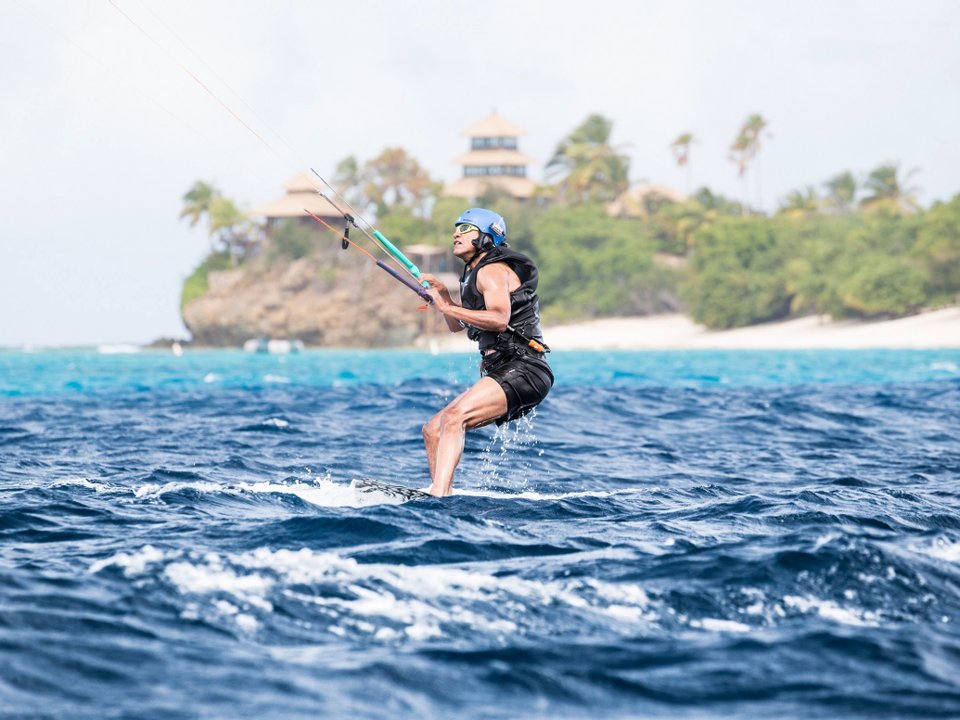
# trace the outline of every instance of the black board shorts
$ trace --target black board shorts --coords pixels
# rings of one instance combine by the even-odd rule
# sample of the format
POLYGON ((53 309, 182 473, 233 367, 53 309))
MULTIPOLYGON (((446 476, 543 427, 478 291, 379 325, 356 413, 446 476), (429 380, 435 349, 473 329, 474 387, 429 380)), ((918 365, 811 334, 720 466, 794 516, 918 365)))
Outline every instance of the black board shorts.
POLYGON ((542 356, 526 353, 519 356, 511 355, 505 358, 495 357, 489 360, 485 357, 481 366, 481 373, 497 382, 505 392, 507 403, 507 413, 496 420, 497 426, 524 416, 537 406, 547 395, 554 382, 554 376, 549 366, 542 356))

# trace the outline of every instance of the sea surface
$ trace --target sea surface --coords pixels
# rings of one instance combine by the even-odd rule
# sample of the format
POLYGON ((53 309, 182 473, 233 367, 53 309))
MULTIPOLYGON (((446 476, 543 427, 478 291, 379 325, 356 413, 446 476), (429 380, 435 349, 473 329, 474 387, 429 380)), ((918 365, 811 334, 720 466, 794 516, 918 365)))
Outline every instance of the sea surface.
POLYGON ((404 352, 308 352, 286 356, 215 352, 121 354, 106 349, 0 353, 0 718, 99 718, 960 718, 960 351, 552 353, 557 385, 532 419, 469 434, 452 498, 407 502, 357 492, 350 481, 368 476, 421 489, 428 485, 421 424, 476 379, 475 355, 404 352))

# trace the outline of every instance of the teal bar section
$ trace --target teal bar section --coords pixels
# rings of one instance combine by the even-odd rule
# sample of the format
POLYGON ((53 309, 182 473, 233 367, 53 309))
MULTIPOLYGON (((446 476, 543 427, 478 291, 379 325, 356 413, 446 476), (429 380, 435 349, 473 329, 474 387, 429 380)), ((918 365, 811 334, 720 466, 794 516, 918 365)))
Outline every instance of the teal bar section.
MULTIPOLYGON (((418 267, 414 264, 388 239, 378 230, 374 230, 373 234, 395 258, 408 268, 413 275, 420 280, 421 272, 418 267)), ((422 281, 423 287, 429 287, 429 283, 422 281)))

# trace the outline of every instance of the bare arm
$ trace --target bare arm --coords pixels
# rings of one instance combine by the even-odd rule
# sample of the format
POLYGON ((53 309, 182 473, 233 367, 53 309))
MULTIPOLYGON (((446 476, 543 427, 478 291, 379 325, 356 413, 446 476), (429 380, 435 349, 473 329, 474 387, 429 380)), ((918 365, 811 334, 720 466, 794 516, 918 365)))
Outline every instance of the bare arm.
MULTIPOLYGON (((445 285, 435 276, 424 272, 421 277, 424 281, 428 282, 430 287, 427 291, 433 300, 435 308, 439 309, 441 302, 452 306, 455 305, 445 285)), ((463 331, 464 327, 456 320, 446 315, 443 316, 449 330, 454 333, 463 331)))
POLYGON ((432 284, 428 292, 434 300, 435 308, 443 314, 449 328, 455 332, 461 328, 460 321, 479 329, 500 332, 505 330, 510 318, 511 309, 510 294, 520 286, 519 278, 507 264, 499 262, 480 268, 477 278, 477 288, 484 298, 485 310, 469 310, 453 302, 446 290, 436 287, 428 276, 423 276, 432 284))

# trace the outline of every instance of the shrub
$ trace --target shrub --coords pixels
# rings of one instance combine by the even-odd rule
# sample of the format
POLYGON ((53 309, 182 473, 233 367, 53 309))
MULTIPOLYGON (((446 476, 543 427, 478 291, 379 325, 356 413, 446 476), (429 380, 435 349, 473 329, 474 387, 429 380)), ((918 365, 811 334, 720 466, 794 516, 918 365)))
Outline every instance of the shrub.
POLYGON ((185 281, 182 290, 180 304, 181 310, 190 302, 206 294, 209 289, 208 276, 211 271, 225 270, 231 267, 231 259, 229 253, 224 251, 209 254, 185 281))

